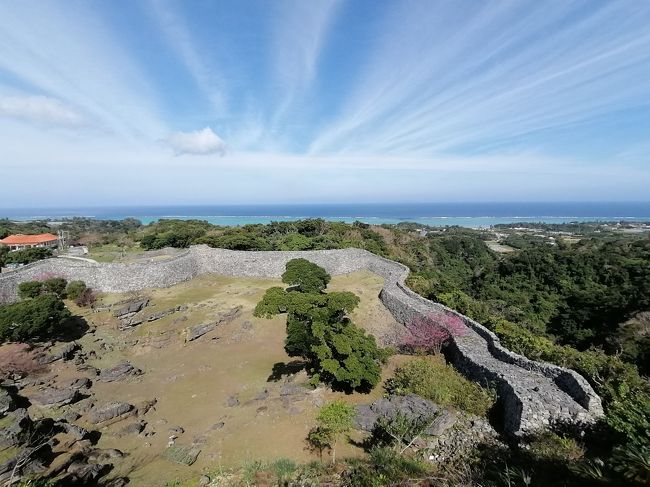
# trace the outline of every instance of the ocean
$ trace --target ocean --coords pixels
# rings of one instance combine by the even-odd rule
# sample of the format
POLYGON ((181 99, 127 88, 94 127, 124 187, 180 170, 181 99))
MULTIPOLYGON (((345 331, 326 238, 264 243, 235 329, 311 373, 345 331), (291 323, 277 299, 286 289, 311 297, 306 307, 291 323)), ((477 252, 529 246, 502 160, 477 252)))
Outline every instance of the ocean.
POLYGON ((620 221, 633 222, 650 221, 650 202, 524 202, 520 203, 506 202, 488 203, 419 203, 397 204, 308 204, 169 206, 76 207, 66 208, 0 208, 0 216, 19 221, 46 219, 57 221, 64 218, 79 217, 114 220, 130 217, 136 218, 146 224, 164 218, 205 220, 217 225, 234 226, 275 221, 290 221, 306 218, 317 218, 346 222, 360 221, 374 224, 408 222, 432 226, 447 226, 454 225, 476 228, 484 228, 501 223, 534 222, 557 223, 595 221, 620 221))

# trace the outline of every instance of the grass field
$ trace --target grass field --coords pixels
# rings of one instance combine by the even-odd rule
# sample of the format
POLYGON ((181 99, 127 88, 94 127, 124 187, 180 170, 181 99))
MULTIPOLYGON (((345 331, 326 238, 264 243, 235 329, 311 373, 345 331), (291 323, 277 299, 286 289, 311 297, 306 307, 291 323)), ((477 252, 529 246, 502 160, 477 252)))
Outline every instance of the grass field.
MULTIPOLYGON (((195 479, 202 473, 217 469, 238 467, 249 461, 271 462, 279 458, 287 458, 301 463, 318 458, 306 449, 305 436, 315 423, 315 415, 322 404, 340 397, 352 403, 370 402, 383 394, 380 386, 370 394, 343 395, 324 388, 313 389, 306 386, 307 376, 303 371, 290 376, 272 378, 273 370, 294 360, 284 352, 285 316, 268 320, 252 317, 252 310, 267 288, 282 284, 277 280, 248 279, 213 276, 203 276, 170 288, 145 291, 152 303, 144 310, 147 314, 181 305, 188 309, 150 323, 144 323, 127 331, 119 331, 117 319, 109 311, 91 312, 71 306, 72 311, 84 315, 90 326, 97 329, 78 340, 83 350, 90 357, 88 364, 103 370, 125 359, 144 371, 144 375, 124 381, 109 383, 94 381, 89 399, 68 407, 84 414, 77 423, 92 429, 97 427, 88 423, 84 405, 90 402, 100 405, 112 401, 128 402, 135 405, 155 399, 157 405, 141 418, 129 418, 102 428, 98 448, 118 448, 127 454, 111 475, 128 475, 135 486, 165 485, 169 481, 195 479), (176 446, 196 446, 202 450, 196 462, 190 466, 173 463, 163 455, 170 441, 170 428, 181 427, 184 431, 175 441, 176 446), (213 321, 218 314, 239 306, 243 307, 237 318, 192 342, 184 343, 183 333, 187 327, 213 321), (141 419, 148 423, 142 434, 120 434, 124 427, 141 419), (237 397, 238 405, 229 407, 228 400, 237 397)), ((360 296, 361 303, 353 318, 359 325, 380 336, 394 325, 393 318, 377 298, 383 279, 367 271, 332 278, 330 290, 350 290, 360 296)), ((70 362, 54 364, 52 372, 58 383, 81 375, 70 362)), ((342 457, 361 455, 363 451, 347 443, 338 452, 342 457)), ((112 294, 101 297, 102 305, 128 299, 129 295, 112 294)), ((387 378, 403 358, 394 357, 385 368, 384 374, 387 378)), ((49 414, 34 407, 34 414, 49 414)))

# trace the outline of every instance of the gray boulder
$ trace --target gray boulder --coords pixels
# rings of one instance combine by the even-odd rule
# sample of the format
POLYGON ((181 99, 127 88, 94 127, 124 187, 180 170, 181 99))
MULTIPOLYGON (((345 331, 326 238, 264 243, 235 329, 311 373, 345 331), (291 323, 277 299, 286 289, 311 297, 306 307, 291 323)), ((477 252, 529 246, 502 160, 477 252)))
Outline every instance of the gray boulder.
POLYGON ((132 328, 143 323, 143 319, 136 317, 131 317, 133 318, 128 318, 122 319, 119 328, 121 330, 125 330, 131 328, 132 328))
POLYGON ((76 389, 74 390, 88 389, 92 386, 92 382, 89 378, 85 377, 80 378, 72 379, 68 381, 61 383, 61 387, 65 388, 76 389))
POLYGON ((186 334, 185 341, 188 342, 195 340, 208 333, 212 331, 216 328, 217 324, 215 323, 208 323, 186 328, 186 334))
POLYGON ((133 301, 127 304, 123 307, 118 309, 113 312, 113 316, 120 318, 126 316, 130 316, 140 311, 148 305, 149 301, 147 298, 139 300, 133 301))
POLYGON ((0 449, 16 446, 22 443, 27 435, 28 435, 33 423, 28 414, 26 409, 20 408, 8 413, 7 417, 3 418, 3 424, 6 424, 0 430, 0 449))
POLYGON ((119 459, 124 458, 125 454, 120 450, 110 448, 112 449, 95 449, 88 453, 87 458, 89 461, 102 463, 103 462, 107 462, 114 459, 119 459))
POLYGON ((179 311, 184 311, 187 307, 179 305, 173 308, 171 308, 150 314, 144 318, 144 321, 150 322, 158 320, 170 315, 179 311))
POLYGON ((238 306, 227 311, 217 314, 215 323, 207 323, 189 327, 185 329, 185 341, 188 342, 195 340, 212 331, 219 325, 227 323, 233 320, 240 315, 242 307, 238 306))
POLYGON ((15 408, 15 402, 12 395, 4 388, 0 387, 0 415, 3 415, 15 408))
POLYGON ((297 384, 284 384, 280 389, 279 393, 281 397, 293 396, 297 395, 306 394, 307 390, 303 387, 297 384))
POLYGON ((138 434, 142 432, 146 426, 147 422, 143 420, 136 422, 132 423, 125 426, 119 431, 118 436, 133 434, 138 434))
POLYGON ((456 424, 458 417, 456 413, 452 411, 446 410, 440 413, 434 420, 430 427, 427 429, 426 433, 431 436, 440 436, 444 434, 447 430, 456 424))
POLYGON ((93 424, 103 423, 118 418, 125 417, 134 411, 135 407, 131 404, 118 402, 112 402, 91 410, 89 421, 93 424))
POLYGON ((411 418, 432 417, 438 414, 440 409, 436 404, 432 402, 415 395, 410 394, 403 396, 394 396, 380 399, 368 405, 363 405, 357 406, 356 411, 355 425, 359 429, 371 432, 377 420, 381 417, 394 418, 399 413, 411 418))
POLYGON ((137 376, 143 374, 142 370, 135 367, 128 361, 119 362, 116 366, 101 371, 99 375, 99 380, 106 382, 111 382, 124 380, 130 377, 137 376))
POLYGON ((110 468, 110 465, 105 465, 85 463, 82 461, 75 461, 69 465, 66 471, 72 476, 72 478, 66 477, 62 485, 67 485, 68 482, 79 485, 88 485, 95 484, 99 478, 103 476, 110 468))
POLYGON ((201 452, 199 448, 191 446, 172 445, 165 452, 165 457, 170 460, 174 462, 186 465, 192 465, 196 460, 201 452))
POLYGON ((89 431, 84 428, 77 425, 67 423, 63 422, 58 422, 57 426, 61 427, 66 433, 72 436, 77 440, 83 440, 89 435, 89 431))
POLYGON ((222 324, 227 323, 233 320, 238 317, 242 309, 242 306, 237 306, 225 312, 219 313, 217 316, 217 324, 222 324))
POLYGON ((46 364, 51 363, 58 360, 69 360, 73 358, 76 352, 81 347, 75 342, 67 342, 55 346, 50 349, 48 354, 41 355, 38 359, 39 364, 46 364))
POLYGON ((31 400, 43 406, 59 406, 73 403, 79 400, 81 396, 78 389, 69 388, 65 389, 59 389, 51 387, 44 389, 35 395, 31 397, 31 400))

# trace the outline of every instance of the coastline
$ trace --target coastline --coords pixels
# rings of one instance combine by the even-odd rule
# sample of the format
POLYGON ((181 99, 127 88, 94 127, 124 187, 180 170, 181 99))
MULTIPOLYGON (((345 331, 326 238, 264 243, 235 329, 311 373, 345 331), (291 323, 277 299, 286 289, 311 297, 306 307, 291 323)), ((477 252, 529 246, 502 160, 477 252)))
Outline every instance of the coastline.
POLYGON ((25 222, 46 220, 54 222, 75 217, 90 218, 100 220, 122 220, 126 218, 136 218, 146 225, 162 219, 197 220, 205 220, 212 224, 222 226, 241 226, 249 224, 268 224, 272 222, 287 222, 310 218, 321 218, 328 221, 336 221, 346 223, 352 223, 356 221, 371 224, 396 224, 405 222, 434 227, 457 226, 476 229, 487 228, 500 224, 525 223, 544 223, 551 224, 596 222, 601 223, 612 223, 623 222, 633 224, 650 223, 650 216, 639 217, 635 216, 622 216, 618 217, 600 216, 588 216, 584 217, 568 216, 515 216, 511 217, 473 216, 397 217, 363 216, 285 216, 263 215, 258 216, 200 215, 165 215, 159 216, 131 214, 104 216, 98 217, 93 215, 71 214, 62 215, 5 216, 10 220, 18 222, 25 222))
POLYGON ((429 203, 341 204, 227 205, 126 206, 116 207, 0 208, 0 218, 8 218, 14 221, 28 221, 43 220, 56 221, 76 217, 92 218, 98 220, 122 220, 126 218, 135 218, 146 224, 162 219, 196 219, 223 226, 239 226, 249 224, 267 224, 275 221, 282 222, 313 218, 350 223, 357 221, 372 224, 394 224, 402 222, 411 222, 419 225, 436 227, 457 226, 472 228, 487 228, 499 224, 526 223, 543 223, 556 224, 576 222, 618 222, 635 223, 650 222, 650 202, 584 202, 544 203, 488 202, 484 203, 429 203))

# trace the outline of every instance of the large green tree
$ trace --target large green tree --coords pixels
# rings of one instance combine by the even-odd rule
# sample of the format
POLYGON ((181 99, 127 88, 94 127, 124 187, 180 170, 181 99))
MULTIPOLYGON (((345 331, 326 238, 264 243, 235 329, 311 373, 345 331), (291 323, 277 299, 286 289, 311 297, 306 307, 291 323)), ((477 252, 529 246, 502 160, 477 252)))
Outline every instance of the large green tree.
POLYGON ((314 271, 314 263, 308 266, 301 262, 296 266, 289 262, 286 267, 292 269, 291 279, 286 280, 294 286, 289 291, 278 287, 270 288, 256 307, 254 314, 261 317, 271 317, 281 313, 287 313, 287 336, 285 342, 285 349, 290 356, 299 356, 307 361, 310 372, 315 380, 355 389, 367 390, 375 386, 380 380, 380 362, 385 359, 385 352, 377 346, 374 337, 368 335, 351 321, 347 315, 359 304, 359 298, 351 292, 323 293, 322 283, 329 281, 329 276, 321 267, 314 271), (311 273, 311 277, 303 281, 296 273, 298 269, 304 269, 311 273), (304 288, 295 282, 308 283, 304 288), (306 288, 313 292, 301 292, 306 288))

